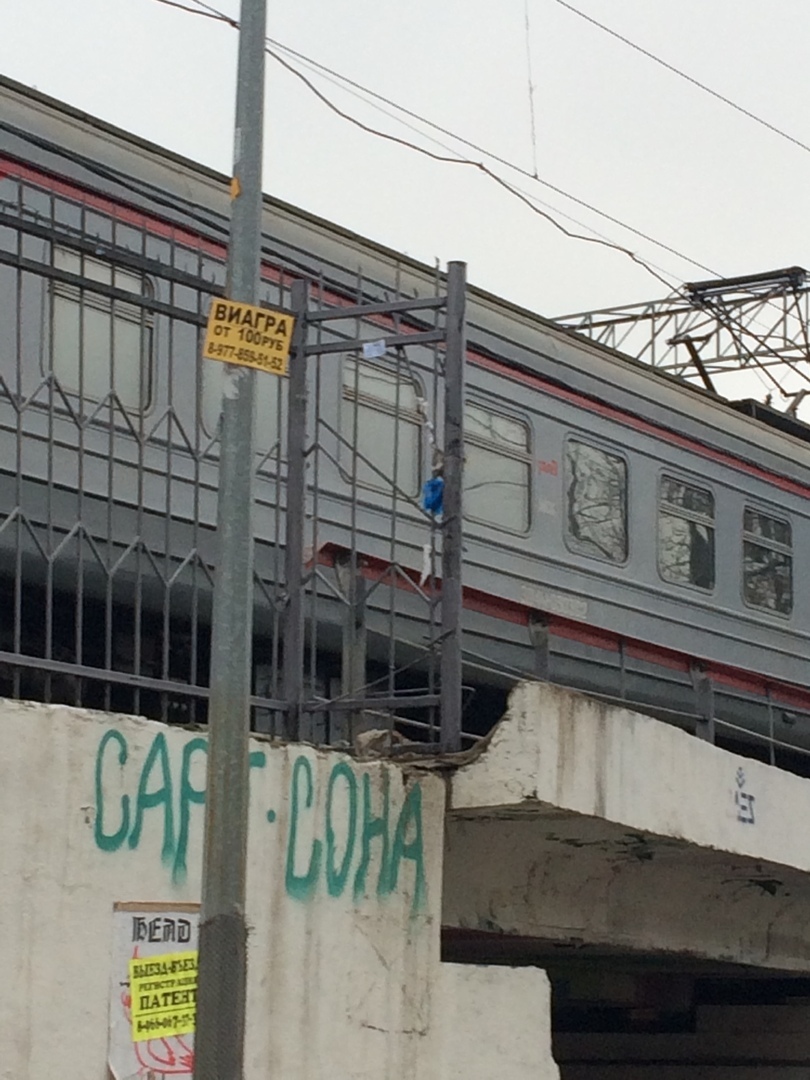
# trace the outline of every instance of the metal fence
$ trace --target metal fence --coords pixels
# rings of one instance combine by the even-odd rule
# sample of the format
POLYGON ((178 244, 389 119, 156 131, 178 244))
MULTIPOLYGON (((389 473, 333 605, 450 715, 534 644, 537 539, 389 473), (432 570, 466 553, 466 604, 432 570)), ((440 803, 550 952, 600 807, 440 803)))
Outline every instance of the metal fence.
MULTIPOLYGON (((0 184, 0 694, 128 712, 182 722, 206 721, 219 445, 220 364, 200 360, 200 334, 211 298, 222 294, 225 270, 223 241, 36 178, 8 175, 0 184)), ((447 738, 457 745, 461 718, 460 587, 464 281, 460 265, 436 277, 429 297, 401 290, 397 270, 383 283, 358 273, 351 286, 276 258, 263 264, 261 301, 296 312, 306 329, 288 380, 259 376, 256 496, 253 725, 260 730, 323 742, 349 742, 361 728, 395 728, 415 740, 439 742, 442 706, 447 738)))
MULTIPOLYGON (((390 742, 408 738, 435 748, 481 737, 502 714, 508 690, 519 678, 541 678, 620 701, 804 773, 805 711, 801 705, 735 697, 681 671, 670 685, 662 668, 624 654, 576 643, 543 614, 518 607, 499 618, 497 606, 483 615, 469 596, 461 639, 460 401, 463 397, 463 282, 438 273, 428 282, 388 259, 386 273, 350 273, 278 244, 265 252, 260 301, 296 312, 306 331, 290 379, 258 375, 252 723, 257 730, 320 743, 352 743, 363 730, 382 729, 390 742)), ((0 173, 0 695, 102 708, 183 723, 205 723, 207 710, 223 366, 200 358, 200 337, 209 303, 224 290, 226 224, 194 231, 188 219, 177 225, 25 169, 0 173)))

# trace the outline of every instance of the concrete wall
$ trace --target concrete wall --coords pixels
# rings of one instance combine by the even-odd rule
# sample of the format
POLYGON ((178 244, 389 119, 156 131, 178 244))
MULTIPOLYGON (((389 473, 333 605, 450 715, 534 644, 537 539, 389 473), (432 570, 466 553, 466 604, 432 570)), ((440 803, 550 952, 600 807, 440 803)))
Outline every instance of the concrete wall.
POLYGON ((444 1002, 440 1024, 442 1080, 559 1080, 559 1071, 551 1056, 550 985, 544 972, 531 967, 517 969, 467 965, 443 964, 438 985, 444 1002))
MULTIPOLYGON (((548 1043, 548 991, 542 973, 442 969, 439 952, 445 783, 437 776, 384 763, 360 763, 338 753, 252 742, 248 897, 249 985, 246 1073, 248 1080, 429 1080, 459 1076, 457 1062, 466 1060, 465 1077, 484 1077, 480 1062, 492 1060, 493 1039, 503 1080, 543 1080, 554 1075, 548 1043)), ((202 734, 136 719, 45 706, 0 701, 0 959, 0 1079, 9 1080, 106 1080, 113 905, 117 902, 179 902, 199 899, 206 743, 202 734)))
MULTIPOLYGON (((252 743, 248 908, 250 954, 246 1080, 557 1080, 549 1042, 549 982, 538 969, 441 964, 440 923, 462 932, 530 943, 574 945, 613 952, 667 952, 796 971, 810 971, 810 839, 800 824, 810 816, 810 782, 708 746, 656 721, 548 687, 524 686, 513 695, 509 714, 479 757, 446 781, 429 769, 355 760, 342 754, 257 740, 252 743)), ((0 702, 0 956, 0 1080, 106 1080, 113 904, 197 901, 199 895, 206 746, 204 734, 141 720, 46 706, 0 702)), ((668 1049, 675 1076, 685 1075, 679 1053, 705 1047, 690 1064, 710 1072, 726 1066, 708 1056, 737 1037, 720 1026, 668 1049)), ((562 1080, 623 1075, 586 1040, 567 1045, 562 1080)), ((647 1070, 647 1047, 635 1042, 621 1068, 647 1070)), ((804 1044, 787 1036, 797 1055, 771 1061, 790 1072, 804 1044)))

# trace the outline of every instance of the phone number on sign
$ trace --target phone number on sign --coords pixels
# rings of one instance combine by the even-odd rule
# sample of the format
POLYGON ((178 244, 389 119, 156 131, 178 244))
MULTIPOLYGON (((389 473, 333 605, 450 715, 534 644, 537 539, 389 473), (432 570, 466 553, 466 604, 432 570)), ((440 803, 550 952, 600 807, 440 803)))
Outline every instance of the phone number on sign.
POLYGON ((229 345, 218 342, 210 343, 207 351, 209 356, 228 361, 247 364, 271 371, 282 372, 286 369, 283 357, 269 355, 268 353, 248 348, 229 345))

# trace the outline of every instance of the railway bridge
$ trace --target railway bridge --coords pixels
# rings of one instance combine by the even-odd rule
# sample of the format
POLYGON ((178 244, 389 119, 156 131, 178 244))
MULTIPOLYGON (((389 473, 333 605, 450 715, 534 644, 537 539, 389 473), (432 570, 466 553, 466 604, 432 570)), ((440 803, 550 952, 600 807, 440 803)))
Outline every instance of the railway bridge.
MULTIPOLYGON (((248 900, 250 935, 247 1071, 249 1079, 464 1080, 681 1080, 793 1080, 810 1075, 810 814, 810 780, 722 749, 654 719, 547 684, 523 683, 513 690, 505 717, 476 749, 454 756, 329 749, 257 736, 252 741, 248 900)), ((125 958, 188 949, 200 881, 206 744, 204 730, 67 707, 0 701, 0 821, 0 948, 7 976, 0 984, 1 1080, 149 1076, 149 1063, 178 1050, 131 1041, 125 958), (161 943, 174 918, 184 925, 183 945, 161 943)))
POLYGON ((642 1077, 691 1078, 805 1077, 810 1075, 810 847, 805 824, 810 813, 810 781, 728 752, 654 720, 543 684, 524 684, 513 692, 508 713, 481 757, 454 775, 446 827, 443 913, 445 957, 456 961, 539 965, 551 979, 554 1056, 564 1080, 635 1080, 642 1077))
MULTIPOLYGON (((682 362, 665 357, 668 376, 617 353, 630 318, 660 339, 681 306, 555 324, 446 275, 270 198, 264 205, 260 300, 269 312, 295 310, 300 327, 290 382, 268 376, 258 384, 253 639, 247 1080, 568 1080, 810 1077, 810 781, 774 765, 808 772, 810 604, 804 558, 810 547, 810 438, 806 425, 759 402, 729 403, 674 378, 682 362)), ((227 179, 0 77, 0 695, 0 750, 0 1080, 191 1079, 194 1055, 189 986, 151 988, 143 1005, 180 993, 181 1018, 143 1016, 127 961, 193 953, 200 886, 223 370, 200 355, 207 310, 223 300, 230 197, 227 179)), ((726 328, 710 377, 738 358, 735 312, 773 300, 769 276, 708 285, 726 290, 726 328)), ((784 315, 807 327, 803 270, 783 272, 784 315)), ((691 314, 678 348, 704 338, 706 306, 691 314)))

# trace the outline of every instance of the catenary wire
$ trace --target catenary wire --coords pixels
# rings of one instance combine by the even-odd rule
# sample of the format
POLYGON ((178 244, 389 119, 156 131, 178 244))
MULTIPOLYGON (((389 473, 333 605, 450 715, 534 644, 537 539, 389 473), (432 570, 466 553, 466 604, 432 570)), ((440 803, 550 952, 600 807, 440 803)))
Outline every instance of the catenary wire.
MULTIPOLYGON (((625 254, 677 294, 680 290, 660 274, 649 264, 641 259, 628 249, 600 236, 584 236, 574 233, 560 225, 551 214, 546 213, 533 203, 531 196, 510 184, 482 163, 471 161, 460 156, 449 158, 437 154, 385 132, 378 131, 342 110, 316 88, 307 77, 277 53, 276 49, 280 48, 298 58, 306 64, 329 74, 342 83, 346 83, 388 104, 399 111, 403 112, 459 141, 471 145, 467 140, 462 139, 449 129, 445 129, 383 97, 355 82, 295 51, 268 38, 267 53, 297 77, 325 104, 340 116, 364 130, 379 137, 399 143, 436 160, 469 165, 480 169, 536 213, 547 220, 567 236, 587 242, 600 244, 625 254)), ((218 18, 227 24, 233 26, 235 21, 219 10, 201 0, 192 1, 212 17, 218 18)), ((712 274, 718 274, 715 270, 696 261, 644 234, 638 233, 650 241, 712 274)), ((503 159, 498 159, 509 167, 521 172, 530 179, 545 183, 527 171, 503 159)), ((613 219, 585 203, 582 204, 625 228, 632 228, 617 219, 613 219)), ((756 375, 762 380, 762 374, 759 369, 760 365, 755 364, 756 375)), ((485 148, 475 147, 482 153, 491 157, 485 148)), ((438 143, 451 153, 457 153, 444 144, 438 143)), ((573 198, 561 189, 553 188, 567 197, 573 198)), ((771 372, 766 372, 771 380, 775 381, 771 372)), ((418 132, 421 136, 431 138, 422 132, 418 132)), ((590 228, 578 222, 583 228, 590 228)), ((397 118, 397 122, 402 123, 401 119, 397 118)))
POLYGON ((570 4, 565 0, 557 0, 558 4, 610 35, 664 68, 775 134, 810 153, 810 146, 705 84, 664 60, 660 57, 570 4))
MULTIPOLYGON (((506 159, 499 158, 485 149, 464 139, 448 129, 442 128, 426 118, 410 111, 377 93, 320 64, 280 43, 268 38, 268 43, 275 47, 267 49, 268 54, 299 78, 320 100, 344 119, 379 137, 394 141, 440 161, 465 164, 478 168, 535 212, 547 220, 568 237, 602 245, 625 254, 676 293, 680 291, 674 285, 659 274, 645 261, 626 248, 602 237, 598 234, 591 237, 573 233, 559 224, 551 214, 546 213, 532 202, 533 197, 510 184, 482 163, 458 157, 448 159, 441 155, 437 155, 423 148, 385 132, 380 132, 340 109, 324 95, 299 71, 277 54, 276 49, 280 49, 299 58, 303 62, 314 68, 327 72, 343 83, 351 85, 373 97, 386 102, 399 111, 412 116, 423 123, 446 134, 450 137, 467 145, 474 146, 480 152, 522 173, 531 179, 546 186, 597 214, 640 236, 659 247, 713 274, 717 274, 717 271, 666 245, 652 237, 639 231, 619 220, 608 215, 587 203, 552 185, 506 159)), ((238 21, 203 0, 192 0, 200 10, 196 11, 179 4, 174 0, 159 0, 157 1, 196 14, 205 15, 223 22, 232 27, 238 28, 238 21)), ((563 0, 557 0, 577 14, 595 22, 563 0)), ((577 222, 582 228, 590 229, 587 225, 577 222)), ((644 52, 630 41, 626 42, 644 52)), ((423 137, 427 137, 423 131, 418 133, 423 137)), ((658 60, 658 58, 650 54, 652 59, 658 60)), ((613 33, 609 28, 604 27, 608 32, 613 33)), ((678 75, 682 73, 673 68, 678 75)), ((761 374, 757 370, 757 374, 761 379, 761 374)), ((752 119, 759 119, 752 114, 752 119)), ((555 213, 562 213, 555 208, 555 213)), ((572 220, 569 215, 562 215, 572 220)), ((727 103, 734 105, 733 101, 727 103)), ((443 148, 448 149, 443 143, 443 148)), ((401 123, 401 119, 395 118, 401 123)))
MULTIPOLYGON (((636 228, 524 168, 516 163, 400 104, 277 40, 268 37, 267 42, 274 48, 292 56, 317 72, 330 75, 341 84, 352 87, 464 145, 517 172, 610 222, 694 266, 716 276, 720 276, 719 271, 699 261, 643 231, 636 228)), ((212 17, 238 29, 238 21, 201 0, 191 0, 212 17)), ((169 3, 175 7, 175 0, 156 0, 162 3, 169 3)), ((574 218, 568 218, 582 227, 589 228, 574 218)))
POLYGON ((223 13, 211 8, 204 4, 200 4, 198 8, 193 8, 186 5, 175 0, 157 0, 155 1, 164 5, 184 12, 209 18, 213 20, 223 22, 238 30, 238 21, 231 18, 223 13))
MULTIPOLYGON (((553 216, 534 205, 529 197, 483 163, 461 156, 450 158, 434 154, 422 147, 367 125, 339 108, 310 81, 306 76, 279 54, 281 50, 314 67, 323 71, 425 124, 522 174, 645 240, 710 273, 716 271, 666 244, 581 200, 520 166, 494 154, 484 148, 372 91, 335 71, 268 37, 268 54, 298 78, 335 113, 368 133, 393 142, 440 161, 472 167, 485 174, 533 211, 547 220, 566 236, 609 248, 626 255, 672 291, 679 292, 678 287, 654 269, 652 265, 624 246, 599 236, 584 236, 574 233, 560 225, 553 216)), ((200 9, 199 14, 215 18, 232 27, 238 27, 238 22, 225 13, 202 0, 192 0, 200 9)), ((155 0, 167 4, 170 0, 155 0)), ((171 0, 170 6, 175 6, 176 0, 171 0)), ((195 14, 199 13, 192 9, 186 9, 195 14)))
MULTIPOLYGON (((78 165, 86 171, 150 201, 154 205, 182 213, 184 217, 203 227, 205 233, 218 233, 224 237, 228 234, 228 223, 216 215, 197 212, 185 201, 166 194, 164 190, 145 180, 137 180, 117 170, 103 166, 92 160, 64 148, 60 148, 61 155, 78 165)), ((54 145, 48 141, 0 120, 0 131, 5 131, 36 147, 47 150, 54 150, 54 145)), ((288 253, 284 259, 285 265, 296 268, 309 275, 313 272, 311 266, 296 259, 288 253)), ((761 378, 758 369, 755 373, 761 378)))
MULTIPOLYGON (((340 115, 359 124, 366 130, 373 130, 351 117, 347 116, 323 95, 299 72, 275 53, 273 49, 279 49, 295 57, 310 69, 315 71, 334 84, 339 85, 345 90, 349 87, 383 103, 394 109, 447 136, 522 174, 531 180, 549 188, 589 210, 688 262, 718 277, 718 272, 671 247, 611 216, 550 183, 541 179, 537 173, 536 147, 533 104, 530 43, 529 36, 529 0, 525 0, 525 25, 527 38, 526 42, 529 78, 529 89, 532 125, 532 142, 535 168, 533 173, 503 158, 441 126, 356 82, 274 39, 268 38, 268 53, 304 81, 309 88, 340 115)), ((531 209, 545 217, 553 224, 567 235, 591 242, 603 241, 606 246, 620 250, 634 258, 627 249, 619 247, 587 225, 571 217, 555 207, 550 207, 534 196, 509 185, 509 190, 528 205, 531 209), (595 237, 578 237, 562 227, 549 214, 545 214, 529 200, 541 203, 560 215, 595 234, 595 237)), ((427 138, 449 152, 458 155, 453 160, 469 164, 476 164, 467 161, 453 149, 398 117, 394 117, 389 113, 385 114, 399 123, 404 124, 423 138, 427 138)), ((785 391, 773 374, 766 366, 755 360, 753 372, 762 383, 767 383, 762 374, 774 384, 783 396, 787 396, 785 391)), ((212 18, 216 18, 231 26, 239 26, 232 18, 202 0, 192 0, 212 18)), ((641 265, 660 280, 667 282, 654 271, 652 265, 645 262, 641 265)), ((505 184, 497 175, 487 170, 493 178, 505 184)), ((373 132, 383 137, 396 138, 385 133, 373 132)), ((360 98, 364 103, 373 107, 373 102, 360 98)), ((420 152, 429 153, 421 148, 414 146, 420 152)), ((581 15, 575 8, 570 9, 581 15)), ((431 155, 441 159, 439 155, 431 155)), ((674 292, 679 291, 672 286, 674 292)), ((169 0, 173 5, 175 0, 169 0)))
MULTIPOLYGON (((514 162, 447 128, 340 73, 269 37, 268 44, 294 58, 323 77, 329 75, 345 88, 351 87, 438 132, 537 183, 587 210, 648 242, 709 273, 717 275, 717 271, 660 240, 587 202, 514 162)), ((398 123, 405 122, 397 118, 398 123)))
MULTIPOLYGON (((355 84, 351 80, 347 80, 340 76, 332 77, 322 65, 310 64, 302 59, 301 65, 319 75, 321 79, 332 84, 344 92, 355 97, 365 105, 380 112, 397 123, 406 127, 422 138, 442 148, 459 159, 464 159, 455 148, 433 135, 429 134, 401 116, 397 115, 378 102, 364 97, 362 91, 354 89, 355 84)), ((535 194, 515 185, 516 189, 537 204, 544 207, 558 216, 601 238, 611 244, 610 238, 592 226, 555 206, 541 199, 535 194)), ((708 272, 716 275, 716 271, 669 248, 665 245, 652 240, 660 247, 670 251, 679 257, 708 272)), ((664 274, 673 273, 657 263, 647 260, 650 265, 664 274)), ((511 166, 532 180, 538 179, 530 173, 515 166, 511 166)), ((381 96, 369 91, 373 99, 381 96)), ((571 197, 575 203, 581 201, 571 197)), ((482 151, 485 155, 490 156, 487 151, 482 151)), ((600 215, 615 220, 605 214, 600 215)), ((428 121, 429 126, 437 127, 428 121)), ((624 228, 636 231, 625 225, 624 228)), ((616 219, 617 224, 623 224, 616 219)))
POLYGON ((303 83, 325 105, 338 116, 367 133, 414 151, 437 162, 466 166, 477 170, 513 196, 536 214, 544 219, 565 236, 611 249, 624 254, 663 284, 672 292, 679 293, 681 288, 661 275, 639 256, 630 249, 602 238, 575 233, 559 223, 551 214, 535 205, 528 197, 483 163, 469 158, 453 157, 436 153, 400 137, 373 127, 344 111, 314 85, 310 79, 269 46, 266 52, 303 83))
MULTIPOLYGON (((536 206, 529 196, 505 180, 482 163, 461 157, 450 158, 445 155, 440 155, 389 133, 373 128, 342 110, 316 87, 306 76, 268 46, 266 50, 274 59, 297 77, 325 104, 338 115, 369 133, 405 146, 438 161, 475 166, 519 200, 565 235, 571 238, 602 245, 625 254, 677 294, 682 290, 670 282, 629 249, 600 238, 574 233, 564 227, 550 214, 536 206)), ((760 368, 784 395, 784 390, 770 370, 755 361, 757 376, 762 379, 760 368)))
MULTIPOLYGON (((380 105, 366 99, 362 95, 361 91, 367 92, 372 97, 387 102, 388 100, 372 91, 368 91, 359 84, 337 73, 332 78, 332 70, 315 62, 309 63, 307 58, 304 58, 304 54, 296 53, 295 50, 288 50, 285 46, 285 51, 295 54, 297 57, 302 58, 300 62, 317 72, 321 78, 339 87, 346 92, 354 95, 365 104, 380 111, 385 115, 399 123, 409 128, 422 137, 427 139, 463 160, 456 150, 440 140, 422 131, 401 117, 395 115, 388 111, 380 105), (350 85, 343 85, 345 83, 350 85), (358 90, 354 89, 356 86, 358 90)), ((605 240, 607 244, 612 246, 612 242, 606 237, 591 226, 575 218, 556 207, 544 202, 535 195, 525 191, 524 189, 516 188, 516 190, 520 192, 535 203, 539 204, 554 212, 557 216, 562 217, 570 221, 605 240)), ((760 365, 758 361, 755 361, 751 372, 759 379, 764 387, 768 385, 760 370, 761 366, 769 381, 775 384, 784 396, 785 392, 774 377, 773 373, 766 369, 765 365, 760 365)), ((651 238, 647 238, 661 247, 671 251, 675 254, 715 276, 720 276, 718 272, 710 267, 691 259, 651 238)), ((526 171, 518 167, 507 162, 504 162, 522 173, 530 179, 538 179, 526 171)), ((648 265, 657 269, 663 274, 670 272, 648 260, 648 265)), ((430 126, 441 131, 447 130, 426 120, 425 122, 430 126)), ((392 106, 410 115, 409 110, 406 110, 392 102, 392 106)), ((632 228, 615 219, 610 218, 609 219, 626 228, 632 228)), ((448 132, 449 136, 465 142, 451 132, 448 132)), ((489 151, 483 150, 481 151, 488 155, 489 151)), ((773 356, 778 355, 771 350, 773 356)), ((578 203, 582 200, 573 199, 578 203)), ((609 217, 609 215, 602 214, 601 216, 609 217)), ((639 235, 645 236, 645 234, 641 233, 639 235)), ((636 232, 638 230, 630 230, 636 232)))
MULTIPOLYGON (((342 84, 350 86, 433 129, 546 187, 565 198, 644 240, 709 273, 720 276, 718 271, 639 229, 583 200, 504 157, 408 108, 337 71, 274 39, 268 38, 268 44, 306 64, 309 68, 332 76, 342 84)), ((798 140, 776 128, 697 81, 574 7, 565 0, 556 0, 567 8, 688 80, 774 131, 805 149, 810 149, 798 140)), ((238 29, 238 21, 201 0, 191 0, 209 15, 238 29)), ((176 0, 156 0, 176 6, 176 0)), ((570 218, 583 227, 588 228, 576 219, 570 218)))

